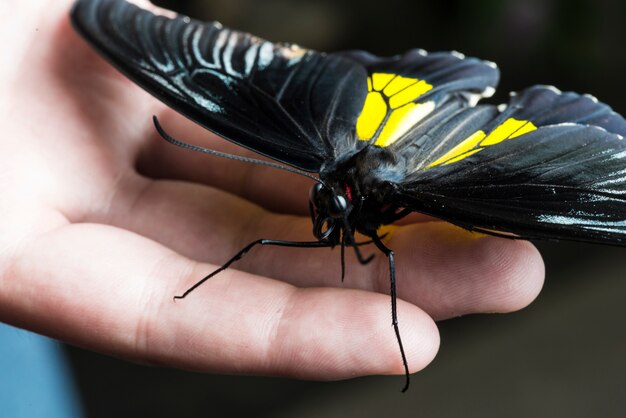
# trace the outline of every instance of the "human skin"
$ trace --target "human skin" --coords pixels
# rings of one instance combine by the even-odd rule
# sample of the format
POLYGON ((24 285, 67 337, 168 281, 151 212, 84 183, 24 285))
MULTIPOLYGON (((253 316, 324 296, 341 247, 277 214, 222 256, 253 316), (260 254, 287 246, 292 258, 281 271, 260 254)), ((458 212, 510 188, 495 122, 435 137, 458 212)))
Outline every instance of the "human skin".
MULTIPOLYGON (((307 209, 310 180, 274 169, 225 160, 178 149, 158 138, 150 118, 156 114, 165 128, 177 137, 221 151, 252 156, 249 152, 209 133, 175 113, 124 78, 88 47, 71 28, 68 17, 71 0, 0 1, 0 121, 2 136, 0 143, 0 320, 86 348, 138 362, 209 372, 276 375, 307 379, 333 380, 373 374, 402 374, 403 369, 391 321, 387 258, 379 253, 370 265, 360 266, 348 250, 346 282, 340 280, 339 250, 258 247, 232 268, 213 278, 181 301, 172 299, 224 262, 247 243, 259 238, 312 241, 311 224, 307 209)), ((544 269, 540 255, 530 243, 474 234, 426 217, 412 216, 385 240, 396 253, 400 327, 411 372, 418 372, 433 360, 440 342, 435 321, 470 313, 515 311, 529 304, 542 288, 544 269)))

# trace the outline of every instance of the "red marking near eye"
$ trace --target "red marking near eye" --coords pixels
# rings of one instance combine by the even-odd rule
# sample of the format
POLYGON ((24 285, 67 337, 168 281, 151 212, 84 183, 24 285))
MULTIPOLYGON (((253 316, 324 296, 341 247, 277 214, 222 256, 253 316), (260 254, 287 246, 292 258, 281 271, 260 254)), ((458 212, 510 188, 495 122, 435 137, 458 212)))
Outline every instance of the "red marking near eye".
POLYGON ((349 202, 352 202, 352 194, 350 186, 349 187, 346 183, 345 187, 346 189, 346 196, 349 202))

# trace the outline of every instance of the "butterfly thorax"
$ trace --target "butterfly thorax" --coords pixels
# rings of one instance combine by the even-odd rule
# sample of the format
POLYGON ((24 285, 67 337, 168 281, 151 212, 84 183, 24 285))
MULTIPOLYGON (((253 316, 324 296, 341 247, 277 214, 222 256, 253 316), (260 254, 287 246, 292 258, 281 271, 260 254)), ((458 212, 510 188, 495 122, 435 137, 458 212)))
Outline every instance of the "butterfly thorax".
POLYGON ((310 204, 311 214, 314 227, 314 233, 318 239, 338 243, 340 239, 340 230, 351 233, 358 232, 368 235, 374 234, 382 225, 391 223, 398 219, 401 208, 391 203, 390 197, 396 188, 395 179, 398 165, 403 163, 392 152, 377 146, 366 146, 358 152, 323 168, 319 174, 324 183, 317 184, 311 189, 310 204))

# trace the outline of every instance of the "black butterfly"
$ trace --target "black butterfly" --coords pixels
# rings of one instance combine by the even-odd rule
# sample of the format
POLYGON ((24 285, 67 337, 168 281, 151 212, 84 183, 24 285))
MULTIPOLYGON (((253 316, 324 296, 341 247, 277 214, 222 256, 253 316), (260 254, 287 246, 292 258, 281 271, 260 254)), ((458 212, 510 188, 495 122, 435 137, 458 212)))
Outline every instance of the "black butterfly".
MULTIPOLYGON (((245 33, 230 30, 215 22, 200 22, 181 16, 160 16, 121 0, 78 0, 71 16, 77 30, 119 70, 165 103, 197 123, 231 141, 287 165, 262 162, 314 178, 310 201, 315 242, 254 241, 218 270, 203 279, 182 296, 227 267, 257 244, 299 247, 342 247, 352 247, 363 264, 370 260, 362 256, 353 234, 365 234, 389 258, 393 325, 399 344, 408 384, 408 370, 397 322, 393 251, 387 248, 376 231, 413 211, 441 218, 467 229, 510 238, 564 239, 622 245, 626 244, 626 120, 593 97, 561 92, 553 87, 535 86, 513 95, 505 106, 477 105, 477 101, 494 93, 500 75, 495 64, 453 53, 430 53, 418 49, 388 59, 360 51, 324 54, 289 44, 274 44, 245 33)), ((169 136, 154 118, 161 136, 177 145, 216 155, 256 162, 260 162, 185 144, 169 136)))

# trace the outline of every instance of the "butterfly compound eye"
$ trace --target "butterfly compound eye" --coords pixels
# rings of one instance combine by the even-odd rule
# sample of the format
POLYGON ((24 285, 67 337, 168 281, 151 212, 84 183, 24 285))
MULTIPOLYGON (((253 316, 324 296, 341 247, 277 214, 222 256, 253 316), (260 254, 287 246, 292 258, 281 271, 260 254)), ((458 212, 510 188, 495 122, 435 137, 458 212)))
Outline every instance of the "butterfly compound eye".
POLYGON ((330 202, 329 207, 329 214, 334 218, 339 218, 343 216, 347 210, 347 203, 346 199, 342 196, 334 196, 330 202))

